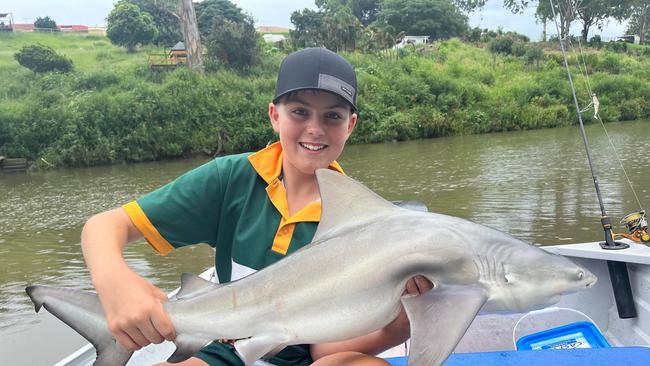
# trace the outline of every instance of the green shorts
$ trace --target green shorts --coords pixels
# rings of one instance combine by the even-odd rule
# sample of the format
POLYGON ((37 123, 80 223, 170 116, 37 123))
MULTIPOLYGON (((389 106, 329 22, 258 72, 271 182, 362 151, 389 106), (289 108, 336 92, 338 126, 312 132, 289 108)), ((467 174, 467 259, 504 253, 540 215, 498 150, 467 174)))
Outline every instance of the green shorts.
MULTIPOLYGON (((213 342, 199 351, 195 356, 212 366, 244 366, 243 362, 236 354, 233 346, 229 344, 217 342, 213 342)), ((313 362, 309 352, 309 345, 297 345, 287 347, 275 356, 267 361, 278 366, 305 366, 309 365, 313 362)))

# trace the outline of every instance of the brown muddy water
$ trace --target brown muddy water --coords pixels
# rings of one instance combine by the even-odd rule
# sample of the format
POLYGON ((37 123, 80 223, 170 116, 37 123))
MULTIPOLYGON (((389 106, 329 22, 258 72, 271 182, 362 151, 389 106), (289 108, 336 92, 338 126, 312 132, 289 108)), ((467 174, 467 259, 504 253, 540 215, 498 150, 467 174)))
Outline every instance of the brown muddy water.
MULTIPOLYGON (((432 211, 461 217, 502 230, 538 245, 546 245, 600 240, 603 232, 599 227, 600 212, 578 127, 445 138, 408 142, 349 146, 340 160, 347 174, 361 181, 387 199, 422 201, 432 211)), ((43 312, 37 315, 23 289, 30 284, 47 284, 88 290, 92 288, 80 251, 79 238, 82 225, 92 214, 118 206, 166 183, 186 171, 203 163, 208 159, 193 159, 117 166, 0 175, 0 356, 13 365, 48 365, 58 361, 85 343, 81 338, 43 312)), ((126 257, 132 268, 168 292, 177 287, 181 272, 199 273, 213 264, 213 251, 204 245, 181 249, 166 257, 159 256, 143 242, 128 247, 126 257)), ((607 124, 607 128, 642 204, 650 203, 650 121, 607 124)), ((623 216, 639 207, 600 125, 590 125, 587 130, 607 210, 615 223, 623 216)))

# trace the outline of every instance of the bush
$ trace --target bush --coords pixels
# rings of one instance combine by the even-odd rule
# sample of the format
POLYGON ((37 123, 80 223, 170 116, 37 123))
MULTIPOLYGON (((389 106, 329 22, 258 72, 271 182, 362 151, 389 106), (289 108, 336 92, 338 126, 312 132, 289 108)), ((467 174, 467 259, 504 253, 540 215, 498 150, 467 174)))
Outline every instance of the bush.
POLYGON ((627 43, 622 41, 611 41, 607 43, 606 44, 605 48, 610 51, 622 53, 627 51, 628 47, 627 43))
POLYGON ((517 57, 521 57, 525 55, 527 48, 525 44, 521 42, 514 42, 512 48, 512 54, 517 57))
POLYGON ((38 17, 34 23, 34 27, 37 32, 49 30, 52 31, 56 31, 58 30, 56 22, 53 20, 48 16, 44 17, 38 17))
POLYGON ((18 51, 14 56, 20 65, 38 73, 42 73, 54 71, 67 72, 72 70, 73 66, 72 61, 64 56, 57 53, 51 47, 38 44, 34 45, 25 46, 18 51))
POLYGON ((524 60, 529 64, 535 64, 537 68, 538 67, 541 60, 543 60, 544 56, 544 52, 541 48, 537 47, 530 47, 532 48, 528 48, 523 56, 524 60))
POLYGON ((491 53, 496 54, 511 55, 513 52, 513 40, 510 38, 497 38, 488 42, 488 49, 491 53))
POLYGON ((477 27, 469 29, 465 33, 465 39, 469 42, 478 43, 481 41, 481 37, 483 32, 481 28, 477 27))
POLYGON ((591 47, 598 48, 596 49, 601 49, 602 47, 602 40, 600 35, 595 35, 589 40, 588 45, 591 47))

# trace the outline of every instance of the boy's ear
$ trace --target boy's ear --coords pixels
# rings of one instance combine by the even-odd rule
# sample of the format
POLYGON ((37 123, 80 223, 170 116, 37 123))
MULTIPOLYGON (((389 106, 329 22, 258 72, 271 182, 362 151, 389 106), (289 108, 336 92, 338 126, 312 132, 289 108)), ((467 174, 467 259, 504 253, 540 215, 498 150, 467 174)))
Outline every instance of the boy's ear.
POLYGON ((348 128, 348 136, 352 133, 355 126, 356 126, 357 120, 358 117, 356 113, 352 113, 352 114, 350 117, 348 128))
POLYGON ((268 112, 269 118, 273 128, 276 133, 279 133, 280 124, 279 119, 279 114, 278 105, 277 105, 272 102, 270 102, 268 108, 268 112))

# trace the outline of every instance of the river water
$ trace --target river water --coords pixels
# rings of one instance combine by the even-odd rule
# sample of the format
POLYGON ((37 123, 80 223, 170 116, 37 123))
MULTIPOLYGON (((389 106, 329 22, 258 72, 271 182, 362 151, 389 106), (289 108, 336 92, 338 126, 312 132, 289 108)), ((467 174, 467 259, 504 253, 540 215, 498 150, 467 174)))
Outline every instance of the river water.
MULTIPOLYGON (((600 212, 578 127, 444 138, 409 142, 348 146, 340 161, 347 174, 361 181, 389 200, 415 200, 425 203, 431 211, 457 216, 500 229, 537 245, 546 245, 600 240, 603 234, 599 226, 600 212)), ((14 365, 48 365, 58 360, 85 342, 42 311, 38 316, 23 290, 29 284, 45 284, 91 290, 90 280, 80 251, 79 240, 82 225, 92 214, 118 206, 154 189, 186 171, 203 163, 207 158, 18 174, 0 174, 0 356, 14 365), (29 352, 37 346, 40 352, 29 352)), ((181 249, 165 257, 159 256, 144 243, 129 246, 125 255, 130 265, 156 285, 168 291, 178 287, 181 272, 199 273, 213 263, 213 251, 204 245, 181 249)), ((587 130, 606 207, 615 224, 625 214, 638 210, 639 206, 601 125, 590 125, 587 130)), ((646 206, 650 201, 649 186, 650 124, 647 120, 607 124, 607 129, 641 203, 646 206)))

